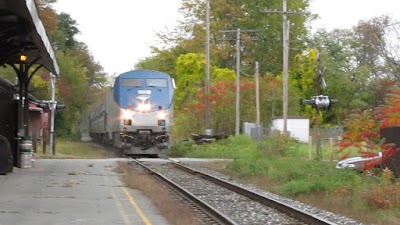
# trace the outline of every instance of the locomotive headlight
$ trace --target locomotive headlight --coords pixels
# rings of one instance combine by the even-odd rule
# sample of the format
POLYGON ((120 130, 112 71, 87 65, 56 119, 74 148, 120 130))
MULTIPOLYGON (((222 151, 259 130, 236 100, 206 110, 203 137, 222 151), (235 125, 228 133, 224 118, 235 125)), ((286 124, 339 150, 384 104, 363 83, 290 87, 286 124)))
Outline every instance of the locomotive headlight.
POLYGON ((151 105, 149 104, 143 103, 139 103, 138 106, 137 110, 141 112, 143 112, 150 111, 151 107, 151 105))
POLYGON ((127 110, 123 109, 121 111, 121 115, 122 119, 132 119, 133 113, 134 112, 128 109, 127 110))
POLYGON ((165 120, 166 118, 166 114, 162 112, 158 112, 157 117, 157 119, 161 120, 165 120))

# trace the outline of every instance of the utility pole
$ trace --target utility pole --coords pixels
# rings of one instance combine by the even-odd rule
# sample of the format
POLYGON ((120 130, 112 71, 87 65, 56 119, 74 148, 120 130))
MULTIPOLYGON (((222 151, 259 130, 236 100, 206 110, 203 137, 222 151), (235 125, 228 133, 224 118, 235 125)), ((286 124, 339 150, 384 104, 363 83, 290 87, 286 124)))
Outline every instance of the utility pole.
MULTIPOLYGON (((320 124, 320 111, 317 107, 316 112, 316 156, 318 161, 320 161, 322 159, 321 148, 321 143, 320 124)), ((322 76, 322 72, 320 69, 320 59, 319 52, 317 52, 317 84, 316 88, 317 96, 320 96, 321 94, 322 76)))
POLYGON ((240 131, 240 81, 240 43, 241 37, 240 39, 241 32, 245 32, 252 33, 258 32, 258 30, 242 30, 238 29, 236 30, 222 30, 219 32, 226 33, 232 33, 236 32, 236 103, 235 122, 235 135, 239 135, 240 131))
POLYGON ((56 79, 54 74, 50 73, 51 87, 51 95, 52 93, 50 104, 49 102, 50 116, 50 150, 52 155, 55 155, 55 142, 54 133, 54 116, 57 102, 55 101, 55 97, 56 79))
POLYGON ((236 44, 236 107, 235 126, 235 135, 239 135, 240 119, 240 29, 237 29, 236 44))
POLYGON ((289 38, 290 20, 287 19, 287 15, 290 14, 307 14, 305 13, 301 13, 297 12, 287 11, 287 5, 286 0, 283 0, 283 2, 282 11, 270 10, 264 11, 262 12, 269 13, 273 13, 282 14, 283 18, 283 133, 288 135, 287 130, 288 106, 288 80, 289 48, 289 38))
POLYGON ((206 100, 205 117, 205 121, 206 129, 212 129, 211 124, 210 100, 209 98, 210 92, 210 88, 211 84, 210 79, 210 0, 207 0, 206 11, 206 71, 205 88, 206 100))
POLYGON ((287 128, 288 106, 288 68, 289 38, 289 34, 290 22, 287 18, 287 13, 286 15, 287 9, 286 0, 283 0, 283 121, 283 132, 286 136, 287 134, 287 128))
POLYGON ((257 61, 255 64, 255 77, 256 95, 256 124, 258 128, 260 124, 260 111, 259 88, 259 65, 257 61))

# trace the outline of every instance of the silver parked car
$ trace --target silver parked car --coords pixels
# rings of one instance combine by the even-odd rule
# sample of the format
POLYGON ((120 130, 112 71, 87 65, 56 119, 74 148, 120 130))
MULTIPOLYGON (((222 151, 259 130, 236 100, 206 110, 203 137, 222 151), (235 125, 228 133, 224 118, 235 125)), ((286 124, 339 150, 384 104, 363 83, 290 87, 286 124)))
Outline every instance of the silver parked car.
POLYGON ((379 152, 378 155, 374 156, 363 156, 353 157, 347 158, 338 162, 336 166, 337 169, 343 169, 343 168, 359 170, 363 169, 366 165, 372 165, 371 169, 372 168, 375 168, 380 166, 382 163, 382 152, 379 152))

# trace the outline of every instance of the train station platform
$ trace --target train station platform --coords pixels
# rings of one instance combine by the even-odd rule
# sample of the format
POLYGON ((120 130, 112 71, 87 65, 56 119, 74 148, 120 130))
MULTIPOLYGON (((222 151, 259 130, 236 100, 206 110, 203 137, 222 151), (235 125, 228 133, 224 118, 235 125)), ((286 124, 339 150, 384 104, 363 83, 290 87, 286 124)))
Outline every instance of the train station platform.
POLYGON ((150 201, 138 191, 127 187, 120 182, 121 174, 116 172, 117 162, 127 159, 112 158, 114 159, 96 159, 92 160, 82 159, 36 159, 34 167, 26 169, 15 168, 13 173, 0 177, 0 225, 77 225, 136 225, 140 224, 149 225, 168 225, 167 221, 160 215, 150 201))

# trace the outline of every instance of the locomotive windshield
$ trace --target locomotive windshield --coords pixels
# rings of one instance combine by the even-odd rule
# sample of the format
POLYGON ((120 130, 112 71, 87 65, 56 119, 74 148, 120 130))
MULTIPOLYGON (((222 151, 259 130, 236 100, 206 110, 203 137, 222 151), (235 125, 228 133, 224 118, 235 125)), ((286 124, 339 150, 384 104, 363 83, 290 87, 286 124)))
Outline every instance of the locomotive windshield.
POLYGON ((123 78, 121 82, 121 86, 128 87, 136 87, 134 86, 138 87, 142 86, 142 79, 128 78, 123 78))
POLYGON ((149 87, 167 87, 167 79, 146 79, 146 85, 149 87))

